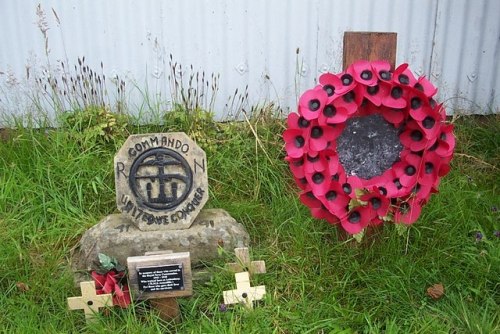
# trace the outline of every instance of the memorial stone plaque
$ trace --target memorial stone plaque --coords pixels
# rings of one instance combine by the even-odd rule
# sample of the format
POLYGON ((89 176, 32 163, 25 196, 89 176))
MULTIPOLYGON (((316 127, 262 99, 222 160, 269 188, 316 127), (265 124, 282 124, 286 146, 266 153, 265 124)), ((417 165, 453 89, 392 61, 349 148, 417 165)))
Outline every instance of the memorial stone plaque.
POLYGON ((146 267, 137 267, 138 283, 139 291, 142 292, 169 291, 180 290, 184 290, 183 269, 182 264, 175 264, 173 265, 146 267))
POLYGON ((127 260, 129 275, 129 285, 135 299, 171 298, 173 297, 190 296, 192 293, 192 278, 190 256, 189 252, 184 252, 180 253, 166 253, 155 255, 150 255, 129 257, 127 260))
POLYGON ((188 229, 208 199, 208 181, 205 152, 184 133, 152 133, 154 134, 133 135, 128 138, 114 158, 115 173, 116 199, 118 209, 124 214, 131 218, 140 230, 146 231, 157 230, 182 229, 188 229))

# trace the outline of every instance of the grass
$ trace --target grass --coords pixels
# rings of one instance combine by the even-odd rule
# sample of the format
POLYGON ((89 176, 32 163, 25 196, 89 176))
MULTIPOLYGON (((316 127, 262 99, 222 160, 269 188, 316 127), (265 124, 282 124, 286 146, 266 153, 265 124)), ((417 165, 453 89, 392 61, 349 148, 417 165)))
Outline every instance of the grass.
MULTIPOLYGON (((203 124, 196 123, 195 136, 207 148, 210 196, 207 206, 226 208, 250 233, 253 258, 266 260, 268 273, 255 276, 252 285, 266 284, 267 296, 251 313, 237 306, 221 313, 222 291, 234 288, 234 278, 221 267, 232 258, 226 254, 208 268, 214 276, 209 283, 194 286, 194 296, 180 300, 183 322, 177 325, 164 323, 143 303, 124 310, 112 309, 110 315, 101 317, 96 323, 86 325, 82 312, 69 312, 65 298, 78 294, 69 265, 71 251, 83 233, 106 215, 115 212, 112 158, 127 136, 127 132, 114 133, 111 141, 86 140, 74 135, 75 129, 43 130, 23 128, 3 134, 0 145, 0 331, 7 333, 150 333, 169 332, 192 333, 500 333, 500 240, 492 234, 500 228, 499 197, 500 173, 500 116, 464 117, 455 121, 458 146, 451 173, 442 181, 439 194, 432 197, 417 223, 401 236, 392 225, 385 227, 375 238, 353 247, 352 242, 339 242, 336 229, 311 217, 306 207, 300 204, 284 158, 280 134, 284 127, 283 122, 262 117, 250 120, 259 142, 247 124, 218 124, 215 129, 204 131, 203 124), (426 295, 426 288, 440 281, 446 288, 444 297, 436 302, 426 295), (480 242, 474 237, 479 230, 484 236, 480 242)), ((131 133, 184 130, 181 125, 167 121, 165 125, 129 126, 126 130, 131 133)))

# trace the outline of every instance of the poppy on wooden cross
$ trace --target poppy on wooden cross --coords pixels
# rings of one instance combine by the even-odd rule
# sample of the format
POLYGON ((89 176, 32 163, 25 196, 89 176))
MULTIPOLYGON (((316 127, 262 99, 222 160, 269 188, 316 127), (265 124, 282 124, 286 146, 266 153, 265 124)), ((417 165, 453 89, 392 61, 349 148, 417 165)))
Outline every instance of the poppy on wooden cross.
POLYGON ((84 309, 85 317, 87 321, 91 321, 95 319, 94 315, 99 312, 99 308, 105 307, 106 305, 112 306, 112 294, 106 294, 96 295, 95 281, 86 281, 80 283, 81 291, 83 296, 75 297, 71 297, 67 298, 69 310, 84 309))
POLYGON ((227 266, 228 269, 233 272, 242 272, 247 270, 251 274, 266 273, 265 261, 250 261, 249 249, 246 247, 243 248, 235 248, 235 253, 237 261, 236 263, 228 263, 227 266))
POLYGON ((265 286, 261 286, 253 287, 250 286, 250 280, 248 272, 235 273, 236 286, 238 287, 234 290, 223 291, 224 302, 226 305, 233 304, 243 304, 246 308, 251 309, 253 308, 253 301, 261 300, 266 293, 265 286))

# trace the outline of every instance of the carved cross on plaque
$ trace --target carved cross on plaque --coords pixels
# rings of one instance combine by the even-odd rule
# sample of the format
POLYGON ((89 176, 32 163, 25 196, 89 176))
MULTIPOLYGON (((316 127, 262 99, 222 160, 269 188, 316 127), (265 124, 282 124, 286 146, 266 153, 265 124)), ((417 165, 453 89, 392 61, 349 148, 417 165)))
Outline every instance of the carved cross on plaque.
POLYGON ((235 276, 237 289, 223 292, 224 302, 226 305, 240 303, 245 305, 249 309, 253 309, 253 301, 257 300, 261 300, 266 293, 265 286, 261 286, 253 287, 250 286, 250 280, 248 272, 242 272, 240 273, 236 273, 235 276))
POLYGON ((208 199, 208 179, 206 165, 206 153, 184 133, 155 133, 132 135, 127 139, 114 158, 115 171, 116 202, 119 211, 130 218, 137 228, 143 231, 188 229, 208 199))
POLYGON ((227 265, 228 269, 235 273, 244 271, 248 270, 251 276, 253 274, 264 273, 266 272, 265 261, 250 261, 249 249, 245 247, 246 248, 235 248, 235 254, 237 259, 237 263, 228 263, 227 265))
POLYGON ((101 308, 108 305, 112 305, 112 294, 104 294, 98 295, 96 294, 95 283, 94 281, 86 281, 79 284, 81 288, 82 296, 78 297, 71 297, 67 298, 68 304, 69 309, 74 310, 83 309, 85 313, 86 320, 90 321, 94 319, 94 315, 99 312, 99 308, 101 308))

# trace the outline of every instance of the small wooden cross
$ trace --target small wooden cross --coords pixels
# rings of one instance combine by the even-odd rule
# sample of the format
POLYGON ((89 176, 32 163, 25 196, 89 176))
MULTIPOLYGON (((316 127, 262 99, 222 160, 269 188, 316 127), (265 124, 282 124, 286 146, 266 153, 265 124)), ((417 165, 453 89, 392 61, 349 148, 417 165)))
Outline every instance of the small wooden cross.
POLYGON ((266 273, 265 261, 250 261, 250 257, 248 248, 235 248, 235 254, 237 259, 237 263, 228 263, 227 268, 233 272, 241 272, 247 270, 249 271, 250 275, 255 274, 262 273, 266 273))
POLYGON ((253 309, 253 301, 257 300, 261 300, 266 293, 265 286, 261 286, 253 287, 250 286, 250 280, 248 272, 242 272, 240 273, 236 273, 235 276, 237 289, 223 292, 224 302, 226 305, 233 304, 242 303, 249 309, 253 309))
POLYGON ((98 295, 96 294, 95 283, 94 281, 86 281, 79 284, 81 288, 82 296, 78 297, 71 297, 67 298, 69 309, 74 310, 83 309, 85 313, 85 317, 88 322, 94 319, 94 315, 99 312, 99 309, 108 305, 112 305, 112 294, 104 294, 98 295))

